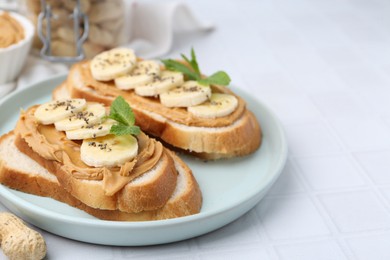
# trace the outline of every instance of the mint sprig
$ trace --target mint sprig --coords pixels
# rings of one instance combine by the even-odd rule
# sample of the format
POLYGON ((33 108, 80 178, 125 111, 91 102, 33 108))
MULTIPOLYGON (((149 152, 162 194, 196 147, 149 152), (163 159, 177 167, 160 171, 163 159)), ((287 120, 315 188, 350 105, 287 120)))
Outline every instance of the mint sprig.
POLYGON ((190 80, 194 80, 203 85, 209 85, 211 84, 225 86, 229 85, 231 80, 229 76, 226 72, 222 71, 215 72, 215 73, 208 77, 204 78, 201 73, 197 60, 194 49, 192 47, 191 52, 191 60, 182 53, 181 56, 185 62, 189 65, 187 66, 180 62, 172 59, 168 59, 162 60, 162 62, 168 70, 181 72, 187 76, 190 80))
POLYGON ((110 110, 110 114, 106 117, 117 121, 117 124, 112 126, 109 133, 119 136, 120 135, 138 135, 140 132, 140 128, 134 125, 135 121, 135 117, 133 112, 131 108, 127 102, 126 102, 122 96, 118 96, 111 105, 110 110))

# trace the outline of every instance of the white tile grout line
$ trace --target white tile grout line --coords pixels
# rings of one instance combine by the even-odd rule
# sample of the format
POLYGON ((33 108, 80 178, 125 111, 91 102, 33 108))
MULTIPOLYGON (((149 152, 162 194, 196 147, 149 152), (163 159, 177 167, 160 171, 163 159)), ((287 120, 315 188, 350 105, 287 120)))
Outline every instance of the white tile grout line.
MULTIPOLYGON (((352 155, 350 151, 346 148, 343 142, 335 130, 324 116, 322 115, 321 121, 326 125, 328 130, 333 134, 333 136, 343 151, 342 154, 346 154, 349 159, 353 162, 358 169, 360 169, 359 174, 364 177, 365 177, 367 181, 368 179, 372 189, 373 187, 377 194, 382 199, 382 203, 389 204, 387 200, 381 196, 381 192, 378 192, 377 186, 374 183, 369 176, 357 161, 352 155)), ((311 101, 312 101, 310 96, 304 89, 303 91, 306 97, 311 101)), ((309 43, 307 47, 311 47, 317 54, 317 49, 309 43)), ((379 120, 386 125, 380 116, 375 116, 375 118, 379 120)), ((350 93, 356 97, 356 93, 347 86, 348 89, 350 89, 350 93)), ((312 102, 315 107, 317 107, 317 111, 321 114, 321 109, 320 111, 315 103, 316 102, 312 102)), ((353 42, 350 42, 350 47, 357 48, 353 42)), ((332 22, 332 19, 326 18, 326 20, 332 22)), ((386 75, 389 80, 390 84, 390 76, 386 75)), ((322 15, 323 13, 321 12, 317 15, 322 15)), ((294 79, 294 74, 290 76, 294 79)), ((377 64, 371 63, 372 66, 377 64)), ((309 189, 310 185, 306 184, 309 189)), ((359 54, 359 51, 354 52, 359 54)), ((331 69, 331 66, 326 66, 331 69)), ((377 68, 378 71, 382 68, 377 68)), ((341 31, 342 35, 343 33, 342 29, 341 31)), ((360 57, 364 59, 364 56, 360 57)), ((367 63, 369 61, 366 59, 367 63)), ((283 64, 283 62, 280 63, 283 64)), ((359 98, 360 100, 360 95, 359 98)))
POLYGON ((351 252, 349 248, 345 245, 345 240, 341 237, 339 236, 340 232, 340 231, 337 226, 331 218, 329 214, 324 206, 320 201, 316 193, 314 192, 313 191, 308 182, 301 172, 301 171, 295 160, 293 160, 292 163, 296 169, 296 171, 304 186, 307 191, 308 196, 311 201, 321 216, 326 225, 329 229, 331 233, 330 237, 334 240, 335 240, 342 250, 346 257, 352 259, 351 256, 351 252))
MULTIPOLYGON (((353 156, 351 151, 347 147, 339 136, 337 132, 323 115, 322 116, 321 121, 326 127, 329 131, 329 133, 333 136, 333 140, 336 140, 342 150, 342 154, 345 155, 358 170, 358 174, 362 176, 368 186, 368 190, 373 191, 378 199, 381 203, 390 217, 389 208, 389 203, 375 184, 369 176, 369 175, 362 167, 353 156)), ((309 192, 310 196, 317 207, 320 210, 323 217, 331 228, 333 234, 337 234, 336 238, 341 246, 344 252, 348 257, 352 259, 356 258, 355 254, 349 245, 345 235, 340 236, 342 233, 332 219, 324 206, 318 196, 322 192, 309 192)), ((310 188, 310 186, 305 179, 304 183, 310 188)), ((350 190, 360 190, 362 189, 356 188, 350 190)), ((298 174, 302 175, 299 170, 298 174)), ((317 107, 314 101, 313 104, 317 107)), ((300 176, 304 179, 306 177, 300 176)), ((318 112, 322 115, 321 111, 318 112)))
MULTIPOLYGON (((320 213, 325 222, 332 232, 333 236, 337 241, 348 258, 355 258, 356 256, 349 246, 345 238, 354 237, 356 236, 352 233, 341 233, 337 226, 330 217, 329 214, 322 204, 317 195, 335 192, 341 192, 337 190, 331 190, 319 192, 313 191, 305 178, 301 173, 300 170, 296 170, 293 174, 297 177, 297 175, 303 185, 305 190, 309 196, 309 197, 320 213)), ((333 127, 329 123, 326 118, 322 117, 322 121, 335 139, 342 149, 341 154, 346 155, 349 160, 358 170, 358 174, 362 176, 369 188, 362 187, 347 189, 352 191, 357 190, 368 190, 373 191, 383 206, 386 205, 385 207, 388 213, 389 211, 389 203, 378 188, 379 186, 374 183, 367 173, 357 161, 352 152, 348 149, 346 147, 333 127)), ((280 240, 276 241, 272 241, 267 234, 263 234, 267 238, 268 244, 272 247, 281 242, 280 240)), ((360 98, 361 96, 352 90, 347 85, 347 89, 351 90, 350 92, 354 97, 358 96, 360 98)), ((290 159, 295 168, 299 168, 296 163, 293 155, 290 159)), ((270 197, 286 197, 291 195, 270 195, 270 197)), ((358 53, 361 51, 358 47, 351 44, 357 51, 354 52, 358 53)), ((375 230, 367 233, 373 234, 377 234, 378 230, 375 230)), ((368 59, 361 55, 359 56, 368 63, 368 59)), ((380 117, 376 116, 376 119, 380 120, 383 122, 380 117)), ((264 225, 259 218, 259 221, 264 228, 264 225)), ((382 71, 381 75, 383 73, 381 66, 378 70, 382 71)), ((284 65, 282 60, 279 64, 284 65)), ((294 75, 290 75, 290 76, 294 79, 294 75)), ((272 252, 276 252, 275 247, 272 252)), ((327 66, 331 69, 334 69, 330 66, 327 66)), ((275 59, 279 59, 276 55, 275 59)), ((289 243, 288 239, 285 243, 289 243)), ((321 111, 318 112, 322 115, 321 111)), ((373 65, 377 65, 370 62, 373 65)), ((320 155, 316 155, 317 158, 320 155)), ((386 188, 386 185, 382 186, 386 188)), ((302 241, 306 241, 304 238, 302 241)), ((309 96, 307 97, 311 100, 309 96)), ((314 46, 308 45, 312 47, 314 46)))
POLYGON ((280 259, 269 235, 267 231, 264 226, 263 222, 260 217, 257 211, 258 210, 253 209, 252 210, 257 217, 257 222, 261 227, 261 229, 256 228, 256 231, 262 240, 264 241, 267 252, 271 258, 269 259, 276 260, 280 259), (261 230, 262 232, 259 231, 261 230))
MULTIPOLYGON (((324 124, 330 132, 341 148, 343 153, 351 162, 358 169, 359 173, 364 179, 369 188, 369 190, 374 192, 376 196, 386 210, 390 217, 389 210, 389 203, 369 176, 369 175, 362 167, 353 156, 351 151, 345 145, 342 140, 337 133, 337 132, 328 121, 326 118, 322 117, 322 120, 324 124)), ((320 209, 322 215, 332 229, 333 234, 338 233, 336 238, 342 247, 343 251, 347 254, 348 257, 352 259, 356 257, 354 252, 349 245, 347 240, 345 236, 340 236, 342 233, 332 219, 324 206, 318 196, 320 193, 313 192, 309 192, 312 199, 317 208, 320 209)), ((362 190, 357 188, 353 190, 362 190)), ((303 180, 306 177, 302 176, 303 180)), ((317 105, 313 102, 315 106, 317 105)), ((320 110, 320 114, 322 114, 320 110)))
MULTIPOLYGON (((319 192, 313 192, 312 189, 305 178, 301 173, 298 169, 294 175, 298 174, 301 181, 309 197, 315 206, 330 229, 332 233, 334 240, 335 238, 348 258, 355 258, 354 253, 351 249, 346 240, 344 234, 341 238, 340 234, 341 232, 330 216, 326 209, 318 197, 319 192)), ((389 211, 389 202, 384 198, 382 193, 378 189, 378 188, 365 171, 352 155, 350 151, 346 147, 340 138, 335 130, 326 119, 322 116, 321 121, 325 125, 339 145, 342 149, 342 154, 346 155, 349 160, 354 164, 358 170, 360 175, 362 176, 369 187, 369 190, 372 190, 385 208, 388 213, 389 211)), ((294 164, 295 168, 299 168, 296 163, 293 155, 291 158, 292 164, 294 164)), ((308 48, 309 47, 316 52, 317 52, 316 48, 309 44, 308 48)), ((356 97, 356 94, 352 89, 350 93, 356 97)), ((310 96, 303 90, 309 100, 311 100, 310 96)), ((330 66, 326 66, 332 70, 334 69, 330 66)), ((283 61, 278 62, 283 66, 283 61)), ((294 74, 289 77, 294 79, 294 74)), ((316 104, 313 101, 314 106, 318 108, 316 104)), ((363 56, 363 60, 368 61, 363 56)), ((277 59, 281 59, 276 56, 275 57, 277 59)), ((284 70, 288 73, 288 69, 284 70)), ((351 88, 347 86, 347 90, 351 88)), ((275 242, 271 244, 275 246, 275 242)), ((343 33, 341 30, 341 36, 343 33)), ((317 111, 321 114, 321 111, 317 111)))
MULTIPOLYGON (((329 216, 327 211, 319 200, 318 195, 330 193, 341 192, 340 190, 334 189, 333 190, 317 191, 313 190, 305 178, 299 170, 295 170, 292 174, 299 179, 303 186, 305 191, 299 193, 293 194, 293 196, 299 196, 307 193, 314 205, 319 211, 330 230, 332 231, 333 237, 337 235, 338 243, 349 258, 352 258, 354 255, 350 248, 346 243, 345 238, 354 237, 360 234, 346 233, 341 233, 338 229, 336 225, 329 216)), ((356 160, 353 155, 353 153, 348 150, 335 130, 325 118, 322 118, 323 122, 331 133, 342 149, 343 150, 340 154, 345 155, 354 165, 358 169, 358 173, 364 180, 367 185, 368 183, 368 188, 360 187, 349 189, 345 189, 342 191, 373 190, 382 203, 388 206, 389 202, 383 197, 381 192, 377 189, 380 187, 386 187, 386 185, 382 186, 375 184, 369 176, 369 175, 356 160)), ((261 238, 266 238, 264 240, 267 244, 267 248, 272 258, 279 258, 274 247, 277 244, 289 243, 289 240, 284 241, 280 240, 276 241, 272 241, 269 237, 260 218, 258 221, 265 233, 259 234, 261 238)), ((293 161, 294 167, 299 169, 294 158, 297 156, 292 156, 289 160, 293 161)), ((288 197, 292 195, 271 195, 269 197, 288 197)), ((362 50, 353 44, 350 44, 356 49, 355 54, 362 50)), ((351 90, 351 95, 360 96, 359 94, 351 90)), ((303 242, 310 240, 311 242, 313 238, 309 238, 300 240, 303 242)), ((361 55, 361 58, 367 62, 370 60, 361 55)), ((367 233, 375 234, 379 231, 375 230, 367 233)), ((310 44, 308 45, 316 51, 317 51, 315 47, 310 44)), ((321 237, 315 237, 319 240, 324 239, 321 237)), ((332 21, 329 17, 326 21, 332 21)), ((343 31, 341 31, 339 35, 343 35, 343 31)), ((370 62, 372 66, 377 66, 371 62, 370 62)), ((317 157, 324 155, 313 155, 317 157)), ((261 232, 258 228, 256 232, 261 232)), ((255 211, 254 211, 257 216, 259 214, 255 211)), ((333 69, 329 65, 328 68, 333 69)), ((283 64, 283 61, 278 63, 283 64)))

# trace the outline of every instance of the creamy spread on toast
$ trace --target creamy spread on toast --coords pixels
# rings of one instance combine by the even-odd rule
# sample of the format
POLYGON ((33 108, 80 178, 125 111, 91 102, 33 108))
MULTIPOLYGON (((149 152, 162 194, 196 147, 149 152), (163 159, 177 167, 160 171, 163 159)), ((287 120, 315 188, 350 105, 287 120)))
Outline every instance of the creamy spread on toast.
POLYGON ((155 113, 161 115, 170 120, 177 123, 189 126, 210 127, 222 127, 231 125, 242 116, 246 109, 245 101, 241 98, 235 95, 229 89, 225 87, 211 86, 214 93, 224 93, 233 95, 237 98, 238 102, 237 108, 230 114, 226 116, 214 118, 211 120, 208 118, 198 117, 189 112, 186 108, 180 107, 171 108, 163 105, 158 98, 152 97, 145 97, 138 95, 133 91, 122 90, 116 87, 114 81, 97 81, 92 75, 90 68, 90 61, 79 63, 73 66, 70 73, 70 79, 72 76, 79 77, 85 86, 97 92, 101 95, 114 98, 118 96, 123 96, 134 108, 155 113))
POLYGON ((45 125, 38 123, 34 115, 37 105, 22 113, 15 129, 16 135, 20 135, 36 153, 48 160, 54 160, 62 164, 64 170, 71 173, 74 178, 88 180, 96 180, 103 181, 103 188, 107 195, 113 195, 124 187, 127 183, 153 168, 163 156, 167 156, 161 143, 154 140, 141 133, 137 137, 139 147, 136 157, 120 166, 110 167, 92 167, 83 162, 80 156, 80 141, 70 140, 66 138, 65 132, 56 130, 53 124, 45 125))
POLYGON ((162 143, 144 134, 136 123, 132 107, 119 95, 108 108, 100 103, 87 101, 81 98, 69 98, 57 99, 22 110, 14 130, 0 137, 0 182, 14 189, 36 195, 50 197, 81 209, 101 219, 132 221, 174 218, 199 213, 202 203, 202 194, 190 168, 172 152, 163 147, 162 143))
POLYGON ((203 159, 211 160, 248 155, 254 152, 260 147, 262 139, 262 132, 257 117, 246 107, 246 102, 227 87, 230 82, 229 76, 224 71, 219 71, 207 77, 201 73, 193 50, 190 59, 183 55, 184 61, 170 60, 162 60, 163 65, 154 60, 143 60, 135 56, 134 52, 130 49, 118 48, 101 53, 90 61, 83 61, 73 65, 65 82, 53 91, 53 97, 58 99, 63 93, 73 98, 84 98, 90 101, 99 102, 109 105, 119 96, 123 97, 132 107, 139 126, 146 133, 156 137, 173 147, 183 150, 203 159))
MULTIPOLYGON (((146 221, 167 219, 180 217, 199 213, 202 203, 202 196, 198 185, 189 168, 175 155, 170 153, 174 161, 174 165, 178 174, 176 188, 167 202, 159 208, 152 210, 145 210, 138 212, 127 212, 119 210, 104 210, 89 206, 73 196, 61 185, 53 171, 48 171, 46 167, 42 167, 42 162, 49 162, 32 151, 30 147, 20 137, 16 137, 13 131, 0 136, 0 183, 12 189, 39 196, 48 197, 80 209, 100 219, 115 221, 146 221)), ((143 187, 147 190, 149 187, 143 187)))

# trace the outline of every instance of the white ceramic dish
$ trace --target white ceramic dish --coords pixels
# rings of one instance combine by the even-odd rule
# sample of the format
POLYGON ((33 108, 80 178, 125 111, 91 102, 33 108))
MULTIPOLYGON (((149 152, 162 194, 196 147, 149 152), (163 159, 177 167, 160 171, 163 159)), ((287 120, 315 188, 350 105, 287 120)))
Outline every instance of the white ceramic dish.
MULTIPOLYGON (((198 236, 219 228, 238 218, 256 205, 263 197, 278 177, 284 167, 287 155, 287 149, 286 140, 282 128, 273 114, 262 104, 238 89, 233 89, 247 101, 249 107, 256 115, 263 128, 263 142, 261 148, 252 155, 242 158, 212 162, 206 162, 185 156, 181 156, 192 169, 201 188, 204 200, 201 212, 196 215, 174 219, 146 222, 125 222, 103 221, 95 218, 77 209, 51 199, 31 195, 15 191, 0 185, 0 194, 1 200, 5 206, 28 222, 52 233, 68 238, 86 242, 107 245, 130 246, 160 244, 178 241, 198 236)), ((34 104, 42 103, 51 99, 51 90, 66 78, 64 76, 60 76, 36 84, 22 91, 14 93, 0 102, 0 135, 13 129, 21 108, 26 108, 34 104)))
MULTIPOLYGON (((14 12, 9 12, 10 15, 20 23, 24 30, 24 37, 21 41, 6 48, 0 48, 0 84, 1 84, 13 81, 20 73, 26 61, 28 54, 30 50, 35 30, 32 22, 25 17, 21 15, 14 12)), ((3 13, 0 9, 0 15, 3 13)))

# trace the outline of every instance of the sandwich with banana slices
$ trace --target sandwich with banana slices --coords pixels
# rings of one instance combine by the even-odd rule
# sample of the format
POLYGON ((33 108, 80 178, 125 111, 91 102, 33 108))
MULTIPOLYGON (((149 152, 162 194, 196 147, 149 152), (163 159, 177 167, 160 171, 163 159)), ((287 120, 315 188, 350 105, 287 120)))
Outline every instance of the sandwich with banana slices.
POLYGON ((178 157, 159 142, 145 135, 135 124, 135 117, 129 105, 122 97, 118 97, 109 108, 100 103, 88 102, 84 99, 68 99, 51 101, 45 104, 33 106, 22 112, 14 130, 0 137, 0 183, 17 190, 41 196, 51 197, 83 210, 92 215, 105 220, 136 221, 156 220, 179 217, 199 213, 202 202, 201 191, 189 167, 178 157))
POLYGON ((225 72, 219 71, 206 78, 201 72, 193 48, 189 58, 182 54, 183 60, 166 59, 160 62, 153 60, 143 60, 136 56, 133 50, 125 48, 117 48, 99 54, 89 61, 84 61, 73 65, 66 80, 52 92, 55 99, 66 97, 77 98, 84 98, 90 101, 100 102, 109 105, 118 96, 122 96, 131 106, 137 119, 137 123, 143 131, 158 138, 172 147, 183 150, 203 159, 210 160, 248 155, 256 151, 261 146, 262 134, 260 125, 253 113, 248 109, 244 100, 228 88, 231 79, 225 72))

